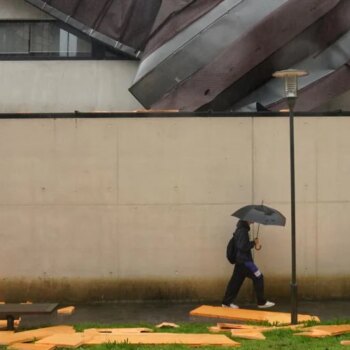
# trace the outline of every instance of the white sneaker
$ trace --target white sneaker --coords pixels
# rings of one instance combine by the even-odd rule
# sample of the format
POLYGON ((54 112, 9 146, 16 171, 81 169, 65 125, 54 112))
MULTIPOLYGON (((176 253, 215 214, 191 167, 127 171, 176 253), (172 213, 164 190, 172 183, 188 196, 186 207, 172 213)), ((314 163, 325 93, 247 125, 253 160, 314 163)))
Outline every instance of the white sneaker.
POLYGON ((236 305, 232 303, 228 305, 224 304, 222 304, 222 307, 226 308, 239 309, 239 306, 236 305))
POLYGON ((275 304, 274 302, 266 301, 266 303, 262 305, 258 305, 258 308, 263 309, 268 308, 270 308, 276 305, 275 304))

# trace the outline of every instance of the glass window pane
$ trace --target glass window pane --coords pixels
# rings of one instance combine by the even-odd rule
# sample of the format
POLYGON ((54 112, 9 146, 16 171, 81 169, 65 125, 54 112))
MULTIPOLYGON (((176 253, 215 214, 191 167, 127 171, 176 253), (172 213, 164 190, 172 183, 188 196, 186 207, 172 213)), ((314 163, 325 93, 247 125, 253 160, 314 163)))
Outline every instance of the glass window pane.
POLYGON ((91 53, 92 51, 92 43, 87 40, 83 40, 85 39, 78 38, 77 45, 77 51, 80 53, 91 53))
MULTIPOLYGON (((96 51, 92 42, 89 38, 81 37, 66 31, 58 26, 56 21, 42 21, 14 22, 0 21, 0 55, 24 55, 24 57, 29 57, 52 58, 56 57, 61 58, 69 57, 78 58, 86 58, 101 59, 105 58, 105 47, 101 50, 96 51)), ((118 58, 118 54, 111 53, 107 54, 109 58, 118 58)))
POLYGON ((77 37, 75 35, 69 34, 69 42, 68 49, 70 58, 71 57, 75 57, 77 54, 77 37))
POLYGON ((49 22, 45 23, 31 23, 31 43, 30 52, 35 53, 54 53, 58 54, 60 51, 60 29, 52 23, 49 22))
POLYGON ((59 46, 60 44, 59 55, 62 57, 67 57, 68 53, 69 37, 69 33, 66 31, 62 29, 60 29, 59 46))
POLYGON ((0 54, 15 54, 28 53, 29 45, 29 25, 24 23, 2 23, 0 26, 0 54))
POLYGON ((84 53, 91 54, 91 44, 87 41, 83 40, 72 34, 60 28, 54 23, 46 22, 48 23, 36 23, 31 25, 31 53, 45 53, 56 56, 65 57, 74 57, 84 53))
POLYGON ((68 47, 69 55, 70 57, 83 56, 90 56, 92 51, 92 47, 91 43, 87 40, 82 39, 72 34, 69 34, 69 43, 68 47))

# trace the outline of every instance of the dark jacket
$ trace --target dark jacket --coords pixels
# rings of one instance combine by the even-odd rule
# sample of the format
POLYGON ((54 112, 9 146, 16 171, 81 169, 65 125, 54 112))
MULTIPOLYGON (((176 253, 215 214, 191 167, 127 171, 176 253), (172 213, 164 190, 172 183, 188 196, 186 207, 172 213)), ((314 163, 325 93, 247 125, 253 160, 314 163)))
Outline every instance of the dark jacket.
POLYGON ((249 261, 253 261, 252 252, 251 254, 251 249, 254 248, 255 242, 249 240, 249 232, 250 228, 249 224, 245 221, 241 220, 239 220, 237 224, 237 227, 235 233, 234 232, 236 251, 236 263, 241 264, 249 261))

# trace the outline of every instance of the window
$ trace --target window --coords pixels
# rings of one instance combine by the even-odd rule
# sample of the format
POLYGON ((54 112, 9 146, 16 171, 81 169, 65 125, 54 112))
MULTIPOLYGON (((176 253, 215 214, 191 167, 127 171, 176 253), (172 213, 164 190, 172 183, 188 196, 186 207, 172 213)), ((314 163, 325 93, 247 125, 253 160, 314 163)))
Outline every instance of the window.
POLYGON ((125 57, 105 47, 105 46, 90 39, 73 34, 62 28, 54 21, 0 21, 0 59, 96 59, 125 59, 125 57))
POLYGON ((28 25, 19 25, 11 23, 5 23, 0 25, 0 54, 7 54, 11 53, 16 54, 23 54, 28 52, 29 27, 28 25))

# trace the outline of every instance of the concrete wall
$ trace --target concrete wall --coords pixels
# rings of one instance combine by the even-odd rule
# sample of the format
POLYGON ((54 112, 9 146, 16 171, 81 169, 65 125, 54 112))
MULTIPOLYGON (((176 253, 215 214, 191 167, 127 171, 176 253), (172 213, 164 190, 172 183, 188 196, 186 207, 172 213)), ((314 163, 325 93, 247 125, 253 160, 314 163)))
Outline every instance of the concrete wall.
MULTIPOLYGON (((286 227, 259 227, 263 249, 256 253, 256 260, 265 274, 268 294, 275 297, 288 296, 290 275, 289 176, 288 119, 283 117, 263 118, 188 118, 0 120, 0 277, 0 300, 56 300, 155 299, 163 298, 184 299, 220 299, 232 268, 225 259, 225 247, 237 221, 229 215, 236 209, 248 203, 265 203, 282 211, 288 218, 286 227)), ((350 210, 350 187, 348 183, 350 168, 349 138, 350 118, 320 117, 296 118, 296 157, 298 273, 301 297, 348 297, 350 292, 348 219, 350 210)))
MULTIPOLYGON (((138 65, 137 61, 0 61, 0 113, 30 112, 35 113, 53 113, 81 111, 85 112, 102 111, 128 111, 143 108, 129 92, 128 89, 134 78, 138 65)), ((0 0, 0 20, 24 20, 47 19, 51 18, 23 0, 0 0)))
POLYGON ((0 113, 31 112, 35 113, 72 112, 76 110, 85 112, 100 111, 129 111, 142 108, 129 92, 128 88, 131 84, 137 69, 138 62, 134 61, 0 61, 0 113))

